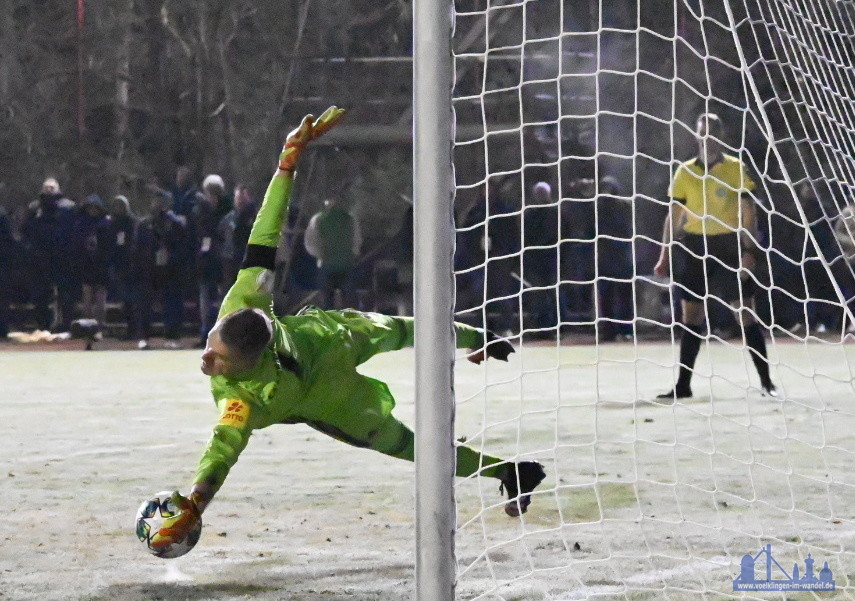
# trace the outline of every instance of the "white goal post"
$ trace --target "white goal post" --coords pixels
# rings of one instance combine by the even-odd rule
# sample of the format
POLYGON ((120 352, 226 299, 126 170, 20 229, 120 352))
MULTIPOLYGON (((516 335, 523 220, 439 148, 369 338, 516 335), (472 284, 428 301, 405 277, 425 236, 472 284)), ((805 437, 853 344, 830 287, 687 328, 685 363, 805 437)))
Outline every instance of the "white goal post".
POLYGON ((760 599, 766 591, 826 591, 821 598, 850 598, 855 592, 849 577, 855 565, 855 329, 855 2, 842 0, 421 0, 414 3, 414 192, 415 214, 417 599, 421 601, 541 599, 760 599), (535 491, 530 511, 515 520, 504 515, 497 480, 476 476, 453 479, 455 438, 488 455, 544 463, 548 478, 535 491), (454 366, 453 319, 491 329, 517 347, 509 362, 454 366), (690 234, 694 218, 701 246, 691 246, 682 231, 666 242, 667 276, 655 275, 666 214, 679 205, 690 234), (698 180, 703 201, 693 205, 673 182, 682 169, 698 180), (690 373, 692 394, 668 399, 656 398, 677 383, 678 373, 690 373), (735 264, 713 248, 720 232, 733 233, 735 264), (712 113, 723 125, 699 140, 696 119, 712 113), (683 341, 694 334, 701 340, 687 369, 683 341), (702 265, 700 282, 687 283, 690 262, 702 265), (703 307, 700 324, 687 325, 693 302, 703 307), (714 146, 724 153, 706 165, 699 155, 714 146), (778 396, 769 396, 761 371, 766 366, 778 396))
POLYGON ((416 576, 417 598, 423 601, 449 601, 454 598, 455 571, 453 534, 455 525, 453 485, 454 471, 454 394, 453 390, 454 338, 452 327, 454 291, 452 265, 454 230, 452 213, 453 189, 451 143, 453 136, 451 101, 452 78, 451 59, 451 23, 448 3, 442 0, 414 2, 414 96, 413 100, 414 154, 414 226, 414 290, 416 373, 416 433, 415 464, 417 485, 416 490, 416 576))

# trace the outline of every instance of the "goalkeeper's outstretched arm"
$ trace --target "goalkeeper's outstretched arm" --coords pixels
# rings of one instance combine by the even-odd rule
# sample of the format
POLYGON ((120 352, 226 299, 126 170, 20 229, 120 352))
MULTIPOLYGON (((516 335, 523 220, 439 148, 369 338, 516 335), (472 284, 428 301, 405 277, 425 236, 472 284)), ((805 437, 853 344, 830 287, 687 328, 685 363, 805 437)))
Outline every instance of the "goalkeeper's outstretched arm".
POLYGON ((317 138, 340 121, 345 111, 334 106, 327 109, 316 121, 312 115, 305 116, 298 128, 289 134, 280 156, 277 170, 268 186, 263 202, 251 230, 242 266, 235 283, 226 295, 221 304, 219 318, 245 307, 262 309, 272 317, 272 273, 275 268, 275 257, 284 221, 288 213, 294 178, 294 171, 298 158, 309 142, 317 138))
POLYGON ((251 432, 248 428, 240 428, 228 425, 218 424, 215 428, 207 447, 199 463, 190 496, 196 505, 200 513, 203 512, 223 483, 231 469, 237 461, 240 454, 247 445, 251 432))
POLYGON ((283 222, 288 210, 293 182, 293 172, 277 169, 265 193, 264 200, 254 223, 249 241, 245 252, 243 264, 234 283, 221 303, 218 320, 241 308, 259 308, 272 317, 272 273, 275 269, 275 257, 283 222))

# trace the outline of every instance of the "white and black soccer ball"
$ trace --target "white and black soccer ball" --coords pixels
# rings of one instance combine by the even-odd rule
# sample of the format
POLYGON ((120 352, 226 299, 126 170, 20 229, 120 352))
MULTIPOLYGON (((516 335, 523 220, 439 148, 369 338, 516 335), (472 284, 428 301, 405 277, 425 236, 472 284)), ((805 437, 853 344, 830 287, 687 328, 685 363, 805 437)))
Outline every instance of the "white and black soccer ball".
POLYGON ((135 525, 135 531, 138 538, 146 547, 149 552, 158 557, 167 559, 179 557, 189 552, 196 544, 200 537, 202 529, 202 520, 197 517, 186 538, 163 549, 156 549, 151 546, 151 540, 160 530, 167 519, 181 515, 182 511, 172 500, 173 491, 162 491, 141 504, 136 514, 135 525))

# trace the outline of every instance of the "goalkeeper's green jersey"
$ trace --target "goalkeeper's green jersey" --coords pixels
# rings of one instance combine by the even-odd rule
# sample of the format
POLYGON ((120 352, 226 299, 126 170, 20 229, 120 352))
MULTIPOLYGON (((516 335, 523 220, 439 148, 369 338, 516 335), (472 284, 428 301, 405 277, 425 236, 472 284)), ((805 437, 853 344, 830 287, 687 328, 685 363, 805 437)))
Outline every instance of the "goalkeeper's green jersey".
MULTIPOLYGON (((413 346, 413 319, 353 311, 325 311, 310 307, 293 316, 278 317, 274 315, 269 283, 273 273, 264 267, 246 267, 239 272, 237 279, 221 304, 220 318, 244 307, 260 308, 272 318, 274 329, 273 340, 254 367, 238 377, 211 376, 211 388, 220 416, 209 443, 199 463, 195 480, 219 488, 246 445, 253 430, 281 423, 304 423, 353 445, 376 448, 395 445, 378 440, 395 404, 386 384, 358 373, 356 367, 378 353, 413 346)), ((253 228, 249 243, 276 249, 291 187, 291 177, 279 174, 271 182, 253 228)), ((455 324, 459 348, 477 348, 484 342, 483 331, 463 324, 455 324)))

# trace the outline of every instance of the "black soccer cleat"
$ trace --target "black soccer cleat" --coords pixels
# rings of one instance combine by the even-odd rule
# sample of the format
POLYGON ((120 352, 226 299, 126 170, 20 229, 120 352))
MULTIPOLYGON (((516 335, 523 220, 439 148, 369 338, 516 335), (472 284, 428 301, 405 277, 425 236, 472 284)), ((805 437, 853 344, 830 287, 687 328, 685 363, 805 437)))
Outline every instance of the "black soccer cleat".
POLYGON ((659 400, 674 400, 688 398, 693 398, 693 393, 689 387, 676 387, 668 392, 657 395, 655 398, 659 400))
POLYGON ((498 359, 503 361, 507 361, 510 354, 516 352, 512 344, 506 340, 502 339, 490 330, 485 330, 485 349, 487 357, 498 359))
POLYGON ((543 465, 537 462, 529 461, 524 461, 506 466, 505 473, 501 476, 500 493, 507 493, 509 501, 505 505, 505 513, 512 517, 517 517, 526 512, 531 502, 530 494, 546 477, 543 465))
POLYGON ((763 396, 767 396, 773 398, 778 398, 779 394, 776 388, 772 382, 770 381, 761 384, 761 390, 763 396))

